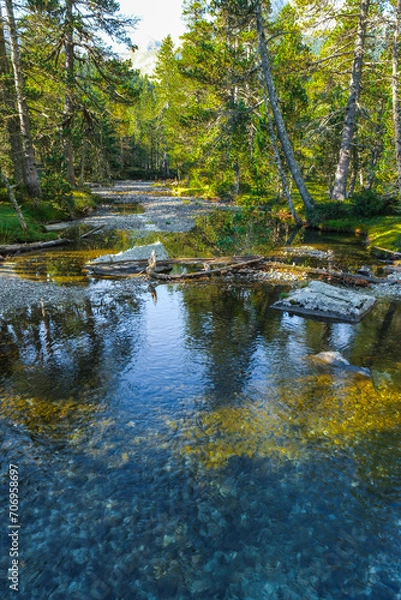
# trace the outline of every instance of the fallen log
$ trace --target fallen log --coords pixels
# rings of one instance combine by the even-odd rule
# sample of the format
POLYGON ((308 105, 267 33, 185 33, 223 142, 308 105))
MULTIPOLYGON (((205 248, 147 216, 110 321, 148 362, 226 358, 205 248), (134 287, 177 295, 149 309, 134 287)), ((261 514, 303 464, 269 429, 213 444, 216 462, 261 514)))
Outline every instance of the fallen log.
MULTIPOLYGON (((231 256, 207 258, 200 257, 190 258, 166 259, 158 259, 156 264, 163 265, 171 265, 180 264, 185 265, 208 264, 212 265, 217 264, 223 264, 241 262, 247 260, 251 260, 258 257, 253 256, 231 256)), ((105 261, 100 263, 88 262, 86 266, 91 267, 101 265, 109 266, 112 265, 148 265, 149 258, 143 259, 131 259, 115 261, 105 261)))
POLYGON ((366 287, 372 284, 389 283, 397 283, 397 281, 390 281, 385 278, 327 269, 293 265, 282 262, 267 260, 261 256, 252 256, 242 257, 235 256, 231 257, 205 258, 191 258, 158 260, 156 269, 149 268, 149 259, 130 260, 111 263, 88 264, 85 269, 97 276, 114 277, 127 277, 146 274, 151 278, 161 281, 179 281, 206 278, 217 275, 223 275, 232 271, 242 271, 251 276, 255 271, 281 271, 291 271, 332 282, 362 287, 366 287), (190 273, 183 273, 175 275, 165 274, 174 265, 190 266, 203 265, 203 269, 190 273), (217 265, 224 265, 220 267, 213 268, 217 265))
POLYGON ((198 271, 191 273, 184 273, 176 275, 166 275, 157 273, 151 269, 147 269, 146 271, 149 277, 164 281, 174 281, 194 279, 216 275, 221 275, 235 270, 239 270, 247 267, 251 265, 255 265, 264 261, 263 257, 259 256, 242 262, 234 262, 226 266, 221 268, 198 271))
POLYGON ((376 246, 371 246, 371 251, 380 256, 391 257, 389 258, 397 259, 401 259, 401 252, 398 252, 383 248, 376 246))
POLYGON ((101 230, 106 226, 104 225, 100 225, 79 236, 80 241, 81 240, 91 235, 96 233, 101 230))
POLYGON ((60 239, 41 242, 23 243, 19 244, 3 245, 0 246, 0 254, 13 254, 23 252, 27 252, 35 250, 40 250, 49 248, 70 243, 70 240, 65 238, 58 238, 60 239))
MULTIPOLYGON (((109 264, 111 263, 86 266, 84 270, 95 276, 102 277, 120 278, 137 276, 143 274, 144 274, 147 268, 147 261, 143 261, 142 264, 134 263, 123 263, 109 264)), ((159 261, 157 265, 156 272, 168 272, 172 270, 172 266, 169 264, 163 264, 163 261, 159 261)))
MULTIPOLYGON (((132 260, 126 260, 126 261, 94 263, 87 263, 84 269, 95 276, 114 277, 129 277, 144 274, 149 266, 149 259, 142 259, 132 260)), ((151 270, 156 274, 167 273, 172 270, 174 265, 188 266, 207 265, 208 270, 204 269, 198 273, 205 274, 212 271, 216 273, 218 269, 212 269, 213 266, 218 265, 228 266, 227 264, 234 265, 246 261, 247 263, 258 257, 253 256, 247 257, 240 257, 234 256, 232 257, 206 258, 192 258, 172 259, 158 260, 156 269, 151 270)), ((178 276, 183 278, 183 275, 178 276)))

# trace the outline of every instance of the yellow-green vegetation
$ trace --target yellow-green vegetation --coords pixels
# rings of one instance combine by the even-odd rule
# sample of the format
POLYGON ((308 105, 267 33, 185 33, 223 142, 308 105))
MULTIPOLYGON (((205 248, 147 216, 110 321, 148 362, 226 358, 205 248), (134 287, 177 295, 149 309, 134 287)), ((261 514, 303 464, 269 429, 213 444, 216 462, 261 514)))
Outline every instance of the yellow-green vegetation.
POLYGON ((383 217, 360 218, 352 217, 348 218, 324 221, 320 226, 321 229, 343 232, 348 232, 366 235, 368 244, 367 247, 377 246, 383 248, 393 251, 401 251, 401 217, 395 216, 381 216, 383 217))
MULTIPOLYGON (((359 192, 346 201, 329 201, 327 191, 321 185, 309 183, 308 187, 314 199, 316 210, 316 215, 305 215, 311 226, 323 230, 366 235, 368 246, 379 246, 394 251, 401 251, 401 216, 399 204, 396 197, 367 191, 359 192)), ((296 208, 302 215, 303 209, 299 196, 295 191, 294 198, 296 208)))
POLYGON ((26 232, 21 228, 14 210, 5 193, 0 193, 0 244, 7 244, 51 240, 59 237, 54 232, 45 232, 44 225, 49 223, 77 217, 89 213, 96 205, 97 197, 87 190, 75 190, 68 194, 43 200, 36 204, 22 197, 18 199, 28 228, 26 232))
POLYGON ((401 251, 401 217, 383 217, 377 221, 379 222, 369 224, 367 228, 367 233, 369 244, 369 246, 376 246, 397 251, 401 251))
POLYGON ((28 228, 27 232, 22 229, 15 212, 10 204, 0 200, 0 244, 7 244, 17 242, 17 243, 55 239, 57 236, 53 233, 48 233, 44 232, 43 227, 27 210, 22 210, 28 228))
POLYGON ((33 397, 22 395, 6 395, 1 398, 0 407, 0 411, 2 418, 12 419, 16 423, 27 428, 35 434, 44 433, 54 438, 65 436, 65 423, 68 422, 70 426, 70 438, 74 437, 77 433, 74 425, 79 429, 85 426, 88 420, 90 421, 94 414, 99 410, 97 406, 73 397, 56 400, 37 396, 33 397))
POLYGON ((399 431, 401 424, 401 393, 387 385, 377 390, 370 379, 353 376, 341 383, 334 376, 322 375, 304 378, 287 388, 283 387, 272 398, 268 398, 263 406, 248 403, 243 406, 225 406, 209 412, 198 413, 191 423, 167 422, 174 432, 181 435, 178 449, 180 453, 199 462, 204 468, 219 468, 224 466, 231 457, 271 457, 276 460, 305 460, 320 448, 335 447, 352 447, 356 449, 367 440, 399 431), (296 395, 292 392, 295 386, 298 391, 296 395))
POLYGON ((381 217, 361 218, 351 217, 340 219, 328 219, 319 223, 319 228, 324 230, 367 235, 367 247, 376 246, 384 248, 393 251, 401 251, 401 217, 395 216, 383 216, 381 217))
POLYGON ((91 193, 88 189, 84 190, 72 190, 72 198, 73 210, 76 215, 80 215, 85 214, 94 209, 96 205, 99 200, 97 196, 91 193))

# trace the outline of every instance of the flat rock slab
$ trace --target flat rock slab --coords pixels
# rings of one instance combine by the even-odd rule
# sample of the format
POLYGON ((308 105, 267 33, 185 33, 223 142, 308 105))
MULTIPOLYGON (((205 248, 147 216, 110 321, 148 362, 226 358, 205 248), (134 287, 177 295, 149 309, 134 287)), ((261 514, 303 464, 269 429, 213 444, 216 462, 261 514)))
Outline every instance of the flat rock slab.
POLYGON ((343 288, 333 286, 319 281, 312 281, 308 287, 297 289, 290 293, 288 297, 277 301, 273 306, 273 308, 295 314, 335 320, 344 322, 355 323, 359 322, 373 307, 376 301, 374 297, 358 292, 343 288))
POLYGON ((155 250, 157 260, 168 260, 169 256, 165 248, 161 242, 155 242, 157 243, 140 246, 136 246, 125 251, 114 254, 107 254, 93 260, 90 264, 115 263, 130 261, 149 259, 152 251, 155 250))

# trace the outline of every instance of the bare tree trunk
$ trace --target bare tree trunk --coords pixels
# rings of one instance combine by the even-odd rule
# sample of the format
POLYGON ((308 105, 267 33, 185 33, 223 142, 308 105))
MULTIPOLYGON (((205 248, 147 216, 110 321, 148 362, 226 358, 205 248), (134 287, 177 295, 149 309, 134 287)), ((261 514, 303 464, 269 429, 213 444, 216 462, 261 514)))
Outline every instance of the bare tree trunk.
POLYGON ((6 187, 9 199, 17 215, 17 217, 22 229, 25 231, 28 229, 23 215, 20 206, 19 206, 15 196, 14 191, 7 177, 0 167, 0 179, 6 187))
POLYGON ((81 165, 80 169, 79 186, 82 187, 84 186, 85 174, 86 165, 87 151, 87 140, 85 136, 83 138, 81 152, 81 165))
POLYGON ((241 183, 241 171, 240 162, 238 158, 236 158, 234 162, 234 169, 233 167, 234 174, 233 195, 236 199, 239 196, 241 183))
POLYGON ((72 139, 72 129, 74 113, 73 93, 74 75, 74 56, 73 33, 73 7, 72 0, 67 0, 66 5, 65 40, 64 44, 65 52, 65 86, 66 84, 63 118, 64 157, 66 162, 67 174, 67 179, 73 188, 75 187, 74 154, 72 139))
POLYGON ((268 119, 269 131, 273 149, 276 164, 280 177, 289 208, 295 223, 299 226, 303 224, 295 209, 291 192, 281 159, 278 146, 271 114, 269 102, 266 91, 264 89, 264 98, 266 111, 268 119))
POLYGON ((354 141, 353 145, 351 149, 351 159, 352 157, 351 166, 351 176, 350 176, 348 192, 350 196, 352 196, 355 188, 358 175, 360 171, 360 167, 358 143, 358 136, 357 131, 354 135, 354 141))
POLYGON ((393 112, 394 141, 397 172, 397 184, 399 197, 401 200, 401 109, 399 99, 399 40, 400 32, 401 10, 401 0, 397 0, 395 12, 395 23, 392 54, 392 90, 393 112))
POLYGON ((12 87, 12 75, 10 71, 5 42, 3 18, 1 12, 1 5, 0 7, 0 78, 4 83, 0 88, 4 101, 6 113, 7 128, 9 136, 11 151, 11 155, 14 171, 14 176, 17 183, 22 182, 26 184, 26 178, 24 160, 24 155, 20 129, 17 109, 15 105, 12 87))
POLYGON ((354 55, 351 76, 350 87, 342 135, 341 145, 331 197, 334 200, 344 200, 347 196, 347 184, 348 174, 351 156, 351 150, 357 114, 361 85, 363 61, 370 0, 361 0, 358 27, 354 51, 354 55))
POLYGON ((290 140, 287 133, 284 121, 282 116, 271 70, 264 29, 261 5, 260 0, 256 0, 255 5, 256 24, 258 37, 259 52, 261 57, 262 69, 265 85, 267 89, 277 131, 291 174, 298 189, 306 209, 313 213, 314 206, 313 201, 307 189, 302 175, 298 166, 290 140))
POLYGON ((36 165, 30 128, 30 123, 29 114, 24 91, 24 81, 22 69, 20 63, 20 56, 18 43, 17 32, 12 0, 5 0, 6 11, 7 15, 7 24, 10 38, 11 58, 18 111, 25 159, 26 183, 29 194, 36 199, 42 196, 40 181, 36 165))

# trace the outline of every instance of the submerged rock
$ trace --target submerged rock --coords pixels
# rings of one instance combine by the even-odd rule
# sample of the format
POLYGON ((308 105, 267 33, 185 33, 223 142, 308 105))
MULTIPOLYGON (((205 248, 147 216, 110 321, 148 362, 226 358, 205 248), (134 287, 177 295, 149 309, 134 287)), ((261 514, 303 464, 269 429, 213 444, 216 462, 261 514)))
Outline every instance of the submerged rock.
POLYGON ((364 367, 360 367, 353 365, 344 357, 340 353, 336 351, 325 351, 308 357, 311 361, 324 364, 328 364, 335 367, 340 368, 346 371, 356 373, 364 376, 371 377, 370 369, 364 367))
POLYGON ((320 318, 326 318, 344 322, 355 323, 361 320, 372 308, 376 301, 374 297, 355 291, 330 285, 319 281, 312 281, 307 287, 294 290, 289 296, 276 302, 273 306, 273 308, 291 313, 308 316, 312 316, 320 318))
POLYGON ((90 262, 91 264, 114 263, 127 261, 144 260, 149 259, 153 251, 155 252, 157 260, 168 260, 169 256, 165 248, 161 242, 155 242, 157 243, 146 245, 133 247, 125 251, 114 254, 107 254, 99 257, 90 262))

